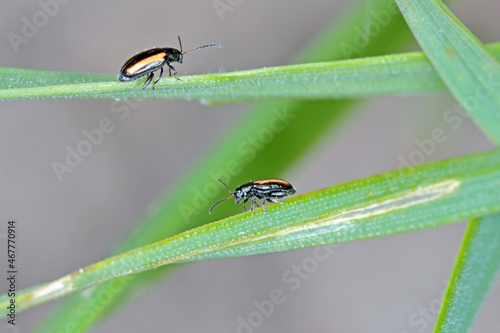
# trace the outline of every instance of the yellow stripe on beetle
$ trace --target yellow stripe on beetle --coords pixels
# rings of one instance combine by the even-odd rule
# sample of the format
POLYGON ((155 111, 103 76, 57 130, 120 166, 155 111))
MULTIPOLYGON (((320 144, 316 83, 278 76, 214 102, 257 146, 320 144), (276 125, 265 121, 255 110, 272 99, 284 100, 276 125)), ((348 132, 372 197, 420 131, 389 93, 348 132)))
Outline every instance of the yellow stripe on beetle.
POLYGON ((260 185, 265 185, 270 183, 274 183, 279 184, 285 186, 291 186, 290 183, 284 180, 275 178, 270 178, 272 179, 265 179, 261 180, 253 181, 253 184, 260 185))
POLYGON ((126 72, 130 74, 134 74, 148 65, 154 63, 158 62, 162 62, 164 61, 167 54, 165 52, 161 52, 154 55, 148 57, 144 59, 125 69, 126 72))

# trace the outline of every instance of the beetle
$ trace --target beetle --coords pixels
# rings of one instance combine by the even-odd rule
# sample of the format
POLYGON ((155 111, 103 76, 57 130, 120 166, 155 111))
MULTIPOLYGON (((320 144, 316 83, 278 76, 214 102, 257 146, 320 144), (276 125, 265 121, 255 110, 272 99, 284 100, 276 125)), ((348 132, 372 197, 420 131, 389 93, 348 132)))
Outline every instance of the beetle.
POLYGON ((143 76, 148 75, 147 79, 142 87, 143 91, 151 82, 154 76, 154 72, 160 69, 160 74, 158 79, 153 84, 153 91, 155 85, 161 78, 163 74, 163 68, 166 64, 169 69, 169 76, 172 76, 172 70, 176 76, 177 72, 176 69, 170 64, 173 62, 183 63, 183 55, 189 52, 200 49, 210 47, 216 47, 220 48, 221 44, 206 44, 187 51, 183 51, 180 35, 178 37, 180 50, 173 48, 152 48, 139 53, 127 60, 122 67, 118 76, 118 81, 127 82, 139 79, 143 76))
POLYGON ((264 206, 266 202, 273 203, 279 203, 284 204, 278 200, 294 194, 296 190, 290 183, 284 180, 276 178, 271 178, 267 179, 263 179, 249 182, 239 186, 232 192, 223 180, 219 179, 217 180, 224 185, 231 195, 228 197, 217 202, 209 209, 209 215, 217 205, 229 199, 234 197, 237 205, 243 201, 244 212, 246 209, 245 203, 251 199, 251 213, 254 209, 254 205, 259 206, 256 202, 257 198, 263 200, 262 205, 265 213, 267 212, 264 206))

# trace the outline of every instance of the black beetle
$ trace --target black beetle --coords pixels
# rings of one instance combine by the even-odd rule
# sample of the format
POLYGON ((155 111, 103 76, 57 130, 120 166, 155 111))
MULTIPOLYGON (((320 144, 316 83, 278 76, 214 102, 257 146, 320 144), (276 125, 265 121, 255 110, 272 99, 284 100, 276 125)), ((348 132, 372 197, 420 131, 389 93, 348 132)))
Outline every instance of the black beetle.
POLYGON ((221 44, 206 44, 187 51, 183 52, 180 36, 178 36, 180 50, 173 48, 154 48, 139 53, 127 60, 122 67, 118 76, 118 80, 122 82, 127 82, 135 80, 145 75, 148 75, 147 79, 142 88, 144 90, 151 82, 154 76, 154 72, 160 68, 160 74, 158 79, 153 84, 153 91, 155 85, 161 78, 163 74, 163 66, 167 65, 169 69, 169 76, 172 76, 172 70, 176 76, 177 72, 176 69, 170 64, 173 62, 183 63, 183 55, 189 52, 203 48, 210 47, 216 47, 220 48, 221 44))
POLYGON ((209 214, 211 214, 214 207, 224 201, 234 197, 237 204, 241 203, 243 201, 244 210, 246 211, 245 203, 249 200, 252 199, 251 208, 252 213, 255 205, 259 207, 255 200, 259 199, 263 200, 262 206, 266 214, 267 212, 264 206, 266 202, 275 203, 283 203, 278 200, 294 194, 296 190, 290 183, 284 180, 276 178, 271 178, 269 179, 263 179, 249 182, 237 187, 232 193, 223 180, 218 179, 227 189, 231 195, 230 196, 215 203, 209 210, 209 214))

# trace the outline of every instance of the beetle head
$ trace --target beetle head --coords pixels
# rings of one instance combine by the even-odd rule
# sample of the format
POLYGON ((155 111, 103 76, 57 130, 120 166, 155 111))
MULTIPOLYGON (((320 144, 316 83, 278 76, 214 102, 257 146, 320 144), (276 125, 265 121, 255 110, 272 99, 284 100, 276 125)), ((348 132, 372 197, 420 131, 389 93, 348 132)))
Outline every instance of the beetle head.
POLYGON ((243 191, 239 190, 235 190, 235 193, 234 191, 233 195, 235 199, 236 204, 242 203, 241 202, 245 196, 245 193, 243 191))
POLYGON ((182 63, 183 61, 183 55, 180 50, 174 49, 173 48, 169 50, 168 55, 168 62, 177 62, 182 63))

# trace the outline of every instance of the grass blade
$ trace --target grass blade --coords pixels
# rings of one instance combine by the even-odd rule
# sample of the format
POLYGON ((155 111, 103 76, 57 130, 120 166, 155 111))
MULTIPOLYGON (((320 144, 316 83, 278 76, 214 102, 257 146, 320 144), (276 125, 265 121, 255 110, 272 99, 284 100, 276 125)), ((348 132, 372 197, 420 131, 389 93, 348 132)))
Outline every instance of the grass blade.
MULTIPOLYGON (((236 102, 283 98, 302 99, 318 99, 364 97, 416 93, 425 93, 443 90, 445 86, 426 57, 422 52, 407 53, 338 61, 313 63, 265 68, 235 72, 189 76, 184 76, 180 82, 175 79, 163 79, 156 86, 156 90, 147 89, 143 91, 141 87, 143 79, 129 84, 117 82, 115 75, 96 75, 60 72, 52 72, 10 68, 0 68, 0 99, 43 98, 82 98, 105 99, 115 98, 160 99, 193 99, 205 102, 236 102)), ((500 43, 488 44, 488 48, 496 58, 500 60, 500 43)))
POLYGON ((489 137, 495 144, 500 144, 500 64, 487 50, 484 46, 453 14, 440 0, 396 0, 415 37, 445 84, 453 95, 469 112, 474 121, 489 137))
POLYGON ((435 332, 468 332, 472 326, 487 295, 497 278, 500 267, 500 214, 496 214, 474 220, 470 222, 466 231, 444 299, 435 328, 435 332))
MULTIPOLYGON (((488 213, 500 212, 500 150, 430 164, 385 174, 312 192, 287 200, 286 204, 269 206, 267 215, 261 208, 252 213, 247 212, 196 228, 164 240, 107 259, 63 277, 53 282, 19 292, 16 301, 18 311, 117 277, 149 270, 167 264, 259 254, 349 241, 384 236, 438 226, 488 213)), ((6 294, 0 297, 0 307, 4 313, 9 300, 6 294)))
MULTIPOLYGON (((500 144, 500 65, 481 43, 451 12, 440 0, 396 0, 415 36, 445 83, 455 97, 469 112, 477 124, 496 144, 500 144)), ((500 264, 500 215, 484 217, 470 222, 461 247, 435 328, 435 332, 466 332, 470 330, 482 304, 497 275, 500 264)))

